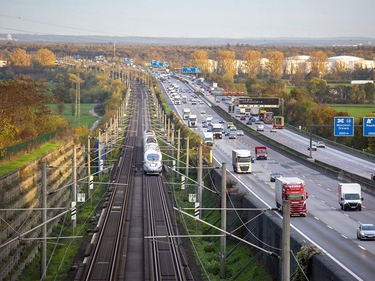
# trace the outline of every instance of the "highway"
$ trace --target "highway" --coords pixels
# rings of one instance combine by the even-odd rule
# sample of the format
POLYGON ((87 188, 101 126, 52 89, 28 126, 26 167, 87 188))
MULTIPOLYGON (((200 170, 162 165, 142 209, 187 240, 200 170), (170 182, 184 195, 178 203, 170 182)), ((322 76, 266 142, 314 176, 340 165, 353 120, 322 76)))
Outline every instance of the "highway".
MULTIPOLYGON (((364 199, 362 211, 343 212, 340 208, 337 197, 337 186, 339 181, 315 170, 304 166, 297 162, 268 148, 268 160, 257 160, 253 165, 253 173, 249 175, 235 175, 231 166, 231 150, 236 149, 250 149, 254 154, 254 147, 260 144, 245 135, 233 140, 223 136, 223 140, 214 140, 213 153, 216 165, 226 162, 228 176, 236 180, 241 191, 249 195, 255 200, 259 200, 259 207, 275 207, 274 190, 274 183, 270 182, 269 176, 271 171, 277 171, 282 172, 284 176, 296 176, 305 180, 308 193, 307 208, 308 214, 306 218, 291 218, 292 235, 296 235, 306 244, 314 243, 334 262, 341 266, 346 275, 355 280, 373 280, 375 275, 374 261, 375 257, 375 241, 361 241, 357 239, 356 233, 359 223, 375 223, 374 215, 375 211, 375 198, 368 194, 363 194, 364 199)), ((368 178, 373 169, 374 163, 356 157, 339 151, 328 145, 326 148, 320 148, 312 153, 313 158, 341 168, 368 178)), ((309 155, 311 153, 306 149, 309 143, 308 139, 287 130, 277 130, 277 133, 271 133, 267 124, 264 133, 268 135, 277 141, 309 155)), ((192 114, 196 114, 198 118, 198 125, 197 132, 202 136, 205 129, 201 127, 201 121, 205 119, 207 115, 212 115, 215 123, 220 119, 209 105, 214 102, 213 97, 207 95, 208 101, 204 99, 204 103, 193 106, 189 103, 176 106, 176 110, 181 117, 183 107, 191 107, 192 114), (206 114, 200 114, 201 110, 205 110, 206 114)), ((172 83, 178 83, 181 89, 187 89, 186 85, 173 79, 172 83)), ((281 217, 280 213, 274 212, 277 216, 281 217)), ((159 83, 162 89, 164 83, 159 83)), ((174 106, 171 100, 169 105, 174 106)), ((187 93, 188 98, 192 93, 187 93)))

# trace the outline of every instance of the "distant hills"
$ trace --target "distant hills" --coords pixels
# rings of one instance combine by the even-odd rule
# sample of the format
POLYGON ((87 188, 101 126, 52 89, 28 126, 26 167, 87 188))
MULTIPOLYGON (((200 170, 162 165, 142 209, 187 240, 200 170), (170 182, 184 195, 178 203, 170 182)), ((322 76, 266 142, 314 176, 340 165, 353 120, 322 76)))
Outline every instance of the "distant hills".
POLYGON ((237 45, 291 46, 333 46, 337 45, 344 46, 356 46, 360 45, 367 46, 373 46, 375 43, 375 38, 361 37, 355 37, 351 38, 347 37, 308 38, 298 37, 300 38, 290 37, 268 38, 196 38, 174 37, 141 37, 131 36, 127 37, 107 36, 94 36, 84 35, 80 36, 68 35, 44 35, 22 34, 11 34, 12 40, 7 40, 7 34, 0 34, 1 42, 11 42, 15 41, 22 42, 30 42, 73 43, 111 44, 128 45, 200 45, 204 46, 211 45, 237 45))

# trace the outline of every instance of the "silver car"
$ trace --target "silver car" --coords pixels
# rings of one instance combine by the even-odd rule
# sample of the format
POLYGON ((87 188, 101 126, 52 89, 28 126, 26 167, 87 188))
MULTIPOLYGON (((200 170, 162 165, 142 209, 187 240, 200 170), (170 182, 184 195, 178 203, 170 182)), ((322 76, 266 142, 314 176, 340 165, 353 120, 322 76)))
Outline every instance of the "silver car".
POLYGON ((364 240, 375 239, 375 226, 372 224, 360 224, 359 228, 357 230, 357 239, 362 240, 364 240))

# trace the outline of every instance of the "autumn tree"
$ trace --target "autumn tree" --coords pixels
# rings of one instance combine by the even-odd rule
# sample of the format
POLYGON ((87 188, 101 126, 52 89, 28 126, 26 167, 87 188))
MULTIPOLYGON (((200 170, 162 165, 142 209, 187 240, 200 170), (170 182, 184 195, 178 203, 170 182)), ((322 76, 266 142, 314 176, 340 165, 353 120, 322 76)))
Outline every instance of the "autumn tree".
POLYGON ((10 54, 10 63, 15 66, 29 66, 31 61, 30 57, 26 52, 25 50, 17 48, 12 52, 10 54))
POLYGON ((20 76, 13 80, 0 81, 0 107, 1 117, 0 124, 6 124, 8 129, 7 130, 8 135, 5 138, 16 140, 22 139, 23 141, 35 138, 39 135, 47 133, 51 131, 50 128, 56 128, 55 122, 49 118, 51 112, 47 105, 50 100, 44 95, 45 85, 40 82, 35 82, 31 77, 25 76, 20 76))
POLYGON ((218 59, 221 69, 220 69, 223 74, 223 78, 227 79, 232 82, 234 81, 234 76, 236 73, 236 66, 235 53, 234 51, 224 50, 219 50, 218 55, 218 59))
POLYGON ((261 53, 258 51, 252 50, 250 50, 246 52, 243 57, 244 63, 243 68, 244 66, 244 70, 248 73, 248 77, 251 78, 256 78, 261 69, 261 63, 260 65, 261 57, 261 53))
POLYGON ((321 78, 325 76, 327 72, 327 68, 328 56, 322 51, 318 51, 314 52, 310 52, 308 61, 310 64, 310 73, 311 77, 316 77, 321 78))
POLYGON ((268 60, 266 63, 266 68, 271 79, 281 79, 282 75, 283 65, 284 56, 282 52, 276 51, 269 51, 266 56, 268 60))
POLYGON ((201 71, 207 72, 209 71, 208 60, 207 52, 203 50, 195 50, 192 54, 191 56, 195 65, 195 67, 197 67, 201 68, 201 71))
POLYGON ((39 60, 41 65, 43 66, 47 66, 54 65, 55 61, 55 56, 53 52, 45 48, 41 48, 43 49, 39 49, 37 53, 38 60, 39 60))

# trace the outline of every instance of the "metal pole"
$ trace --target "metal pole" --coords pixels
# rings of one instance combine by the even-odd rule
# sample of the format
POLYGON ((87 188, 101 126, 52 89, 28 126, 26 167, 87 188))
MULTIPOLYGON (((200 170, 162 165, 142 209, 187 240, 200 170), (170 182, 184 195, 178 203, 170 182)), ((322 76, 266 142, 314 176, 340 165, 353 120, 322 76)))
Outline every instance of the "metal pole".
MULTIPOLYGON (((178 129, 177 134, 177 169, 179 172, 180 162, 180 146, 181 142, 180 137, 181 133, 180 129, 178 129)), ((178 178, 178 175, 177 176, 178 178)))
MULTIPOLYGON (((198 191, 198 196, 199 208, 202 208, 202 168, 203 170, 202 163, 202 144, 200 144, 198 148, 198 169, 197 173, 198 191)), ((199 218, 201 221, 202 217, 202 212, 203 211, 199 210, 199 218)), ((199 229, 201 226, 201 222, 199 221, 197 221, 197 225, 199 229)))
POLYGON ((47 180, 47 167, 46 162, 42 162, 42 191, 41 189, 42 195, 42 209, 43 207, 41 219, 42 221, 41 233, 42 237, 41 246, 41 280, 45 280, 46 278, 46 272, 47 250, 47 242, 46 238, 47 234, 47 224, 45 223, 47 219, 47 202, 46 198, 47 180))
POLYGON ((91 163, 90 151, 91 147, 90 149, 91 142, 90 144, 90 136, 88 136, 88 140, 87 157, 87 161, 88 173, 87 171, 88 175, 88 183, 89 181, 88 188, 88 198, 91 198, 90 181, 91 183, 90 179, 91 171, 91 166, 90 161, 91 163))
MULTIPOLYGON (((77 175, 76 156, 76 146, 74 143, 73 147, 72 166, 72 173, 73 177, 72 182, 72 208, 75 208, 76 206, 76 199, 77 181, 77 175)), ((73 230, 76 226, 76 211, 72 211, 72 220, 73 230)))
POLYGON ((220 248, 221 253, 220 254, 220 278, 225 280, 226 276, 226 220, 227 222, 226 215, 226 198, 227 194, 226 185, 226 164, 224 161, 222 164, 222 173, 221 204, 221 209, 222 207, 221 216, 221 226, 222 232, 220 248))
POLYGON ((289 281, 290 279, 290 201, 288 200, 283 200, 283 208, 282 206, 283 214, 283 226, 282 245, 282 281, 289 281))
POLYGON ((188 185, 189 179, 189 137, 187 137, 186 140, 186 163, 185 170, 186 182, 185 193, 185 197, 188 197, 189 195, 189 183, 188 185))

